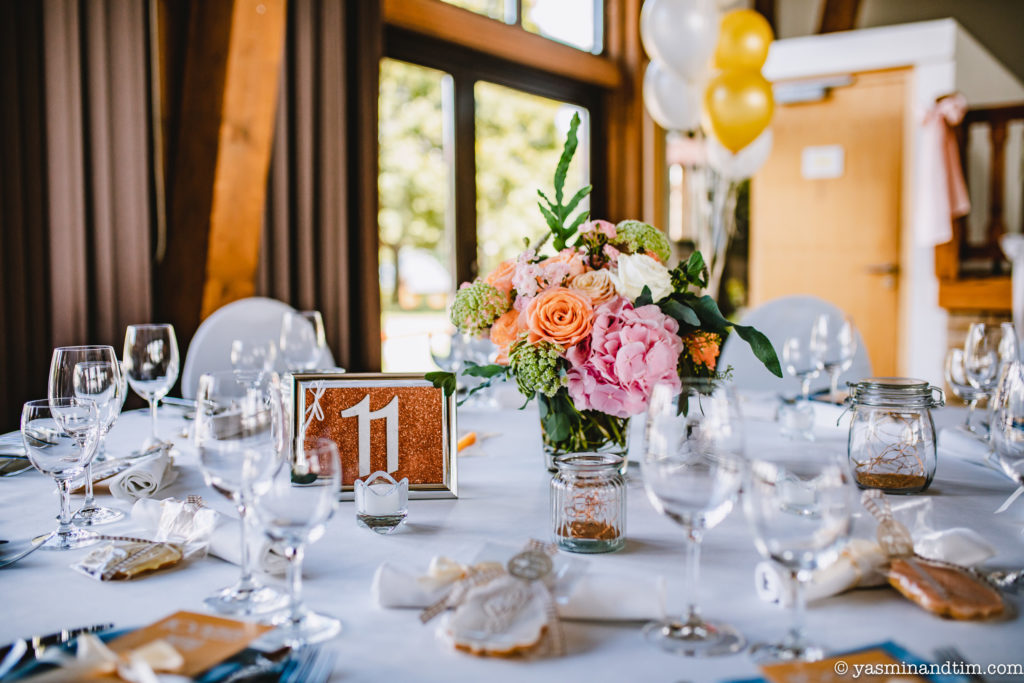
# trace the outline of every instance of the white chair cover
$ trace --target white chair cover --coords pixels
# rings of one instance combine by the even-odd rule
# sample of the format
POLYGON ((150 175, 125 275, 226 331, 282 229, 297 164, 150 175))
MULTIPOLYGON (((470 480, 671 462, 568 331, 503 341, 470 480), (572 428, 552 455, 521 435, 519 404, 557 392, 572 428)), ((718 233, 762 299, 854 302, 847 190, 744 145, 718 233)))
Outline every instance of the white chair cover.
MULTIPOLYGON (((789 336, 799 335, 809 340, 813 322, 820 314, 826 314, 837 321, 843 318, 842 310, 830 303, 814 296, 797 295, 779 298, 765 303, 745 314, 740 324, 754 327, 766 335, 772 343, 783 366, 784 379, 780 379, 771 374, 753 354, 746 342, 732 332, 723 347, 719 362, 721 370, 732 365, 734 386, 741 389, 776 392, 788 396, 797 395, 800 389, 799 381, 786 373, 782 355, 783 344, 789 336)), ((857 330, 857 349, 851 367, 840 376, 840 388, 845 389, 845 381, 855 381, 872 375, 871 363, 860 334, 857 330)), ((823 372, 812 383, 812 391, 829 387, 829 376, 823 372)))
MULTIPOLYGON (((284 314, 295 309, 281 301, 262 297, 252 297, 230 303, 217 310, 201 323, 189 346, 182 374, 182 396, 189 399, 194 398, 197 390, 199 377, 206 372, 231 369, 230 352, 233 341, 237 339, 256 341, 270 340, 277 344, 284 314)), ((329 368, 334 366, 334 360, 329 348, 325 348, 318 367, 329 368)), ((276 368, 279 373, 286 370, 282 355, 278 352, 276 368)))

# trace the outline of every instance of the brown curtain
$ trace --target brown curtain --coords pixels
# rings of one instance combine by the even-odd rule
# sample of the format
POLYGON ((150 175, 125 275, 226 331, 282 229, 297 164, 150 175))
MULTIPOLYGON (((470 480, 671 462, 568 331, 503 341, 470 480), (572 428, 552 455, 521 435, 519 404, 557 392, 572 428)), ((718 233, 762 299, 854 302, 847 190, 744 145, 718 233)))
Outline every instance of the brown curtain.
POLYGON ((0 144, 5 151, 0 157, 0 318, 3 322, 0 349, 0 430, 16 428, 22 401, 45 396, 48 365, 52 346, 104 342, 120 348, 126 324, 148 320, 151 314, 150 185, 146 4, 141 2, 56 0, 33 2, 0 0, 0 144))
POLYGON ((323 313, 329 344, 339 364, 351 370, 380 370, 379 293, 377 279, 377 112, 378 66, 382 33, 378 0, 289 0, 287 37, 271 166, 257 292, 303 309, 315 308, 323 313))

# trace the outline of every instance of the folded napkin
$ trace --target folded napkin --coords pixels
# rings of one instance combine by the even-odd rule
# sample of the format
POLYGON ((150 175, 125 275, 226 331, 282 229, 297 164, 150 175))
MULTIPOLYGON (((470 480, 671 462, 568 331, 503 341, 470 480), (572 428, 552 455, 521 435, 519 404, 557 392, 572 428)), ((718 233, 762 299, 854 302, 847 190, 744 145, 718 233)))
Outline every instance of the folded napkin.
MULTIPOLYGON (((209 554, 236 565, 241 565, 241 545, 239 540, 241 520, 231 518, 205 507, 201 512, 209 514, 208 520, 197 520, 194 525, 178 525, 169 534, 165 511, 170 510, 172 516, 184 503, 171 499, 160 501, 149 499, 139 499, 132 508, 131 520, 147 531, 164 537, 156 540, 178 540, 205 543, 209 554), (194 530, 198 525, 204 528, 198 536, 194 530)), ((256 566, 265 573, 280 576, 286 574, 288 562, 282 551, 261 534, 250 532, 247 536, 249 551, 256 560, 256 566)))
MULTIPOLYGON (((880 570, 890 559, 876 542, 865 539, 854 538, 850 540, 838 559, 831 565, 814 573, 804 590, 807 603, 855 588, 883 585, 888 581, 880 570)), ((996 555, 996 549, 976 532, 966 528, 952 528, 943 531, 928 533, 914 540, 914 551, 922 557, 971 567, 979 564, 996 555)), ((793 602, 793 581, 788 571, 775 563, 764 561, 755 567, 755 589, 760 599, 787 607, 793 602)))
POLYGON ((169 450, 163 450, 158 456, 146 460, 132 467, 109 480, 108 484, 111 494, 115 499, 133 501, 142 498, 149 498, 175 481, 179 472, 174 468, 172 459, 169 450))
MULTIPOLYGON (((556 609, 560 619, 595 621, 636 621, 658 619, 665 617, 666 587, 664 578, 660 576, 652 579, 587 571, 582 574, 575 582, 567 599, 556 602, 556 609)), ((452 584, 463 576, 461 571, 433 571, 428 575, 384 561, 375 572, 372 589, 379 605, 386 608, 427 608, 443 598, 452 584)), ((445 567, 462 566, 438 557, 431 565, 434 570, 440 564, 445 567)))

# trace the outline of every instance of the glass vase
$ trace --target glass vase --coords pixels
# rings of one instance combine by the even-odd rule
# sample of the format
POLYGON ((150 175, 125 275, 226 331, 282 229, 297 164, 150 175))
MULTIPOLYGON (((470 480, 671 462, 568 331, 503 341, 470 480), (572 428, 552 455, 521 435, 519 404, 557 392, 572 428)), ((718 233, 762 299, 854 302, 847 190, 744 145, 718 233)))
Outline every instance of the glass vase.
POLYGON ((571 400, 564 397, 549 398, 542 395, 539 397, 541 416, 540 424, 545 464, 550 472, 556 472, 555 457, 575 453, 606 453, 621 456, 622 460, 619 471, 625 475, 628 462, 629 429, 630 417, 622 418, 596 411, 579 411, 572 404, 571 400), (559 433, 551 434, 547 426, 551 421, 544 418, 556 410, 565 416, 565 424, 559 433))

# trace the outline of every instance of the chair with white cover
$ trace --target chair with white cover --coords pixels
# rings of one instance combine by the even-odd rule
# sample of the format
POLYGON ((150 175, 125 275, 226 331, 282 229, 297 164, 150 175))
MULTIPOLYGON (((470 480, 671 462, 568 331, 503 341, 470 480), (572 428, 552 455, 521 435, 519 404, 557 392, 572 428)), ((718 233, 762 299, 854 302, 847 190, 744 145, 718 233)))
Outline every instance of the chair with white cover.
MULTIPOLYGON (((295 310, 286 303, 273 299, 261 297, 252 297, 235 301, 220 308, 202 322, 192 339, 187 352, 182 373, 182 397, 191 399, 195 397, 200 376, 208 372, 232 369, 231 358, 231 345, 237 338, 255 342, 272 341, 277 346, 284 315, 295 310)), ((325 347, 318 367, 329 368, 334 366, 334 360, 329 348, 325 347)), ((282 355, 278 352, 275 368, 279 373, 286 370, 282 355)))
MULTIPOLYGON (((800 392, 800 382, 785 372, 782 351, 786 338, 796 335, 809 340, 813 323, 819 315, 827 314, 831 321, 841 321, 845 315, 839 307, 817 297, 806 295, 793 295, 768 301, 746 313, 739 324, 754 327, 766 335, 771 342, 783 366, 784 378, 780 379, 771 374, 753 354, 747 343, 732 333, 724 344, 718 363, 720 369, 733 368, 733 384, 740 389, 772 392, 792 397, 800 392)), ((840 375, 839 387, 845 388, 845 381, 856 381, 872 375, 870 360, 859 331, 855 330, 857 341, 857 347, 851 367, 840 375)), ((827 388, 829 384, 828 375, 823 372, 814 381, 812 390, 827 388)))

